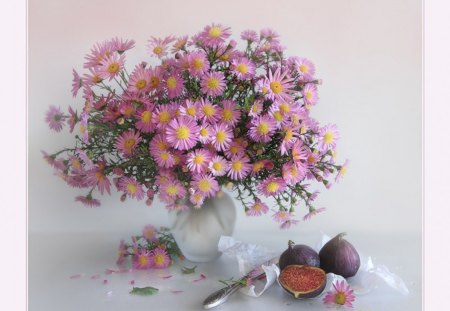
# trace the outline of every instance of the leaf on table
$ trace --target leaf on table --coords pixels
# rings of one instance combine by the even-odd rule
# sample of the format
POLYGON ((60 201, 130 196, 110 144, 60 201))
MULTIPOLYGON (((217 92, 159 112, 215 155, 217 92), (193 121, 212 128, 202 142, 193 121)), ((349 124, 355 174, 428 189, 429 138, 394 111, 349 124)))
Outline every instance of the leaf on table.
POLYGON ((147 287, 140 288, 138 287, 133 287, 133 288, 130 292, 130 294, 146 296, 148 296, 156 294, 159 290, 159 289, 149 286, 147 287))
POLYGON ((191 274, 195 273, 195 268, 196 270, 197 266, 195 266, 191 268, 185 267, 183 265, 182 269, 181 269, 183 274, 191 274))

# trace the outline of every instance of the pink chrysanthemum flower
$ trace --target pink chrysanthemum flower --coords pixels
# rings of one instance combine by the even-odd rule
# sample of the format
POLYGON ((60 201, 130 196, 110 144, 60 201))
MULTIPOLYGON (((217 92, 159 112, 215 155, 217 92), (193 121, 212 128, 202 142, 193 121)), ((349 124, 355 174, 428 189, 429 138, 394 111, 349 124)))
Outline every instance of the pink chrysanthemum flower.
POLYGON ((274 31, 273 29, 269 28, 265 28, 260 31, 260 37, 268 40, 269 41, 273 41, 279 38, 279 34, 274 31))
POLYGON ((246 211, 246 215, 249 216, 260 216, 267 213, 269 209, 267 205, 259 199, 256 199, 255 201, 250 208, 246 211))
POLYGON ((222 156, 216 155, 210 161, 208 166, 209 170, 213 176, 221 176, 225 175, 229 168, 229 165, 227 161, 222 156))
POLYGON ((151 141, 149 147, 149 151, 152 156, 155 157, 159 152, 168 150, 169 148, 169 144, 168 144, 166 136, 163 134, 157 134, 151 141))
POLYGON ((339 136, 336 125, 332 124, 333 125, 327 125, 319 130, 319 149, 323 152, 327 151, 328 150, 336 148, 336 143, 339 138, 339 136))
POLYGON ((148 70, 149 74, 149 78, 150 90, 157 90, 159 89, 161 85, 162 77, 161 67, 156 67, 154 68, 149 68, 148 70))
POLYGON ((72 93, 73 97, 76 97, 79 89, 82 87, 82 80, 81 78, 75 69, 73 69, 72 74, 73 72, 72 89, 72 93))
POLYGON ((191 118, 195 120, 197 120, 199 116, 199 113, 198 104, 189 100, 186 100, 179 108, 179 112, 181 116, 186 116, 191 118))
POLYGON ((117 265, 121 265, 125 262, 125 258, 127 253, 127 246, 123 240, 121 240, 118 249, 117 254, 117 258, 116 263, 117 265))
POLYGON ((280 211, 276 211, 272 216, 272 217, 275 221, 280 223, 284 223, 287 221, 293 220, 293 215, 286 210, 278 210, 280 211))
POLYGON ((309 211, 303 218, 304 221, 306 221, 310 219, 314 216, 321 212, 325 211, 326 209, 325 207, 319 208, 314 208, 310 207, 309 210, 309 211))
POLYGON ((203 124, 199 126, 199 134, 198 138, 201 143, 204 144, 208 144, 211 140, 212 130, 211 126, 207 123, 203 123, 203 124))
POLYGON ((294 127, 290 126, 284 126, 283 131, 283 138, 279 147, 280 154, 283 155, 287 155, 290 150, 292 150, 293 147, 299 136, 299 128, 298 126, 294 127))
POLYGON ((301 80, 304 81, 308 81, 313 79, 315 72, 315 67, 313 63, 312 62, 305 58, 297 58, 295 62, 296 68, 301 80))
POLYGON ((255 74, 255 72, 256 68, 253 62, 244 57, 238 59, 234 59, 231 63, 231 67, 232 71, 236 76, 239 80, 244 80, 252 78, 255 74))
POLYGON ((355 298, 353 291, 349 285, 343 280, 341 281, 336 281, 336 283, 333 283, 334 290, 327 292, 326 296, 322 299, 325 304, 334 304, 346 306, 352 308, 353 306, 352 302, 356 299, 355 298))
POLYGON ((99 69, 100 68, 96 67, 92 69, 90 68, 88 73, 83 74, 83 78, 82 79, 84 86, 84 90, 90 90, 90 86, 91 87, 98 84, 98 83, 102 82, 103 78, 100 76, 99 69))
POLYGON ((236 180, 240 180, 246 177, 250 172, 252 167, 250 163, 250 159, 245 155, 239 155, 237 156, 232 158, 230 162, 228 174, 227 174, 231 179, 236 180))
POLYGON ((188 117, 182 116, 171 121, 168 125, 166 129, 166 134, 167 140, 175 149, 182 150, 187 150, 195 146, 198 141, 198 136, 199 128, 195 120, 188 117))
POLYGON ((88 196, 77 196, 75 199, 75 201, 80 202, 87 207, 93 208, 91 207, 97 207, 101 205, 99 200, 93 198, 91 194, 86 195, 88 196))
POLYGON ((272 137, 271 137, 274 132, 276 128, 276 122, 271 116, 266 114, 266 115, 255 117, 251 122, 251 126, 249 132, 249 137, 253 140, 257 142, 261 142, 266 143, 270 141, 272 137))
POLYGON ((87 177, 86 175, 87 182, 93 186, 97 186, 98 189, 102 195, 106 192, 110 195, 110 189, 111 183, 103 171, 103 167, 98 167, 89 171, 87 177))
POLYGON ((149 42, 149 46, 148 44, 150 55, 151 55, 155 56, 161 59, 162 58, 167 55, 168 51, 168 45, 175 40, 175 38, 171 36, 169 36, 165 38, 164 39, 152 37, 151 38, 148 42, 149 42))
POLYGON ((186 194, 186 190, 179 180, 175 179, 171 179, 173 180, 170 180, 166 183, 160 186, 160 194, 159 196, 162 201, 169 204, 172 204, 178 199, 184 198, 186 194))
POLYGON ((212 47, 217 46, 223 43, 231 34, 230 28, 228 27, 223 27, 222 25, 213 23, 212 25, 205 26, 204 30, 201 33, 201 39, 205 45, 212 47))
POLYGON ((287 185, 283 178, 273 176, 269 176, 259 184, 258 183, 257 188, 259 192, 260 193, 266 197, 273 196, 278 194, 282 192, 286 189, 287 185))
POLYGON ((241 38, 242 40, 246 40, 250 42, 255 42, 259 41, 259 39, 258 35, 255 31, 251 30, 246 30, 241 33, 241 38))
POLYGON ((176 39, 175 43, 173 45, 171 52, 174 53, 178 52, 183 49, 185 48, 188 38, 188 36, 186 35, 181 37, 180 37, 176 39))
POLYGON ((135 123, 135 127, 139 130, 144 133, 149 133, 153 131, 155 126, 155 125, 152 121, 153 112, 154 106, 152 105, 146 105, 145 109, 138 110, 137 118, 137 122, 135 123))
POLYGON ((238 156, 244 153, 245 147, 244 143, 247 143, 243 141, 242 138, 237 138, 233 140, 230 146, 226 151, 225 149, 225 155, 226 155, 228 159, 238 156))
POLYGON ((205 174, 201 175, 194 175, 192 181, 191 180, 191 185, 194 189, 197 193, 197 191, 201 193, 205 198, 212 197, 219 191, 219 186, 217 180, 212 176, 208 174, 205 174))
POLYGON ((69 106, 68 111, 69 112, 69 116, 67 122, 69 126, 70 132, 71 134, 73 131, 75 126, 78 121, 78 117, 76 111, 73 110, 71 106, 69 106))
POLYGON ((219 151, 223 151, 227 149, 230 145, 232 141, 233 137, 233 133, 231 129, 227 124, 223 123, 218 123, 212 126, 211 143, 214 147, 215 149, 219 151))
POLYGON ((237 107, 235 102, 231 100, 226 100, 222 102, 221 121, 233 127, 235 126, 239 119, 241 114, 241 112, 237 107))
POLYGON ((174 117, 174 113, 169 105, 159 105, 153 112, 152 118, 152 122, 155 124, 157 128, 161 129, 165 129, 166 127, 173 118, 174 117))
POLYGON ((146 225, 144 228, 142 233, 144 238, 150 241, 154 242, 158 241, 157 234, 157 228, 152 225, 146 225))
POLYGON ((64 124, 65 117, 61 111, 60 108, 58 108, 52 105, 53 106, 50 106, 45 119, 51 129, 59 133, 62 129, 64 124))
POLYGON ((125 57, 124 55, 120 55, 117 53, 112 53, 111 55, 101 62, 98 73, 101 78, 103 79, 107 79, 111 80, 118 75, 119 72, 123 69, 125 61, 125 57))
POLYGON ((309 161, 308 158, 311 152, 310 152, 309 148, 305 145, 301 139, 297 139, 293 145, 291 150, 292 158, 295 163, 309 161))
POLYGON ((190 195, 190 202, 195 205, 193 206, 200 207, 203 205, 205 198, 200 192, 195 192, 190 195))
POLYGON ((210 122, 208 123, 213 124, 219 121, 220 116, 221 112, 221 108, 218 106, 213 104, 207 100, 202 98, 200 101, 199 106, 199 117, 205 121, 210 122))
POLYGON ((291 100, 291 94, 293 86, 292 81, 294 80, 288 76, 288 69, 282 72, 281 68, 277 68, 274 73, 269 69, 269 76, 264 78, 263 84, 262 91, 269 99, 274 100, 291 100))
POLYGON ((189 153, 187 157, 187 166, 190 171, 194 173, 198 174, 206 172, 208 165, 211 160, 211 154, 208 150, 204 149, 198 149, 189 153))
POLYGON ((303 98, 305 103, 306 107, 309 107, 316 104, 317 103, 319 98, 318 96, 317 87, 315 84, 309 83, 307 84, 306 84, 302 91, 303 98))
POLYGON ((201 91, 205 94, 211 96, 219 96, 223 94, 225 87, 225 79, 223 73, 215 71, 212 72, 204 74, 202 78, 200 83, 201 85, 201 91))
POLYGON ((262 101, 258 100, 256 101, 255 101, 250 109, 249 113, 247 114, 252 117, 256 117, 260 115, 260 114, 263 110, 263 105, 262 101))
POLYGON ((142 139, 139 133, 139 131, 135 131, 131 129, 123 133, 116 139, 115 146, 124 156, 131 156, 139 143, 140 143, 142 139))
POLYGON ((188 55, 189 73, 196 77, 199 77, 204 75, 208 70, 210 66, 209 62, 205 53, 201 51, 197 51, 199 52, 192 52, 188 55))
POLYGON ((288 185, 294 185, 302 180, 306 177, 307 169, 306 165, 302 162, 300 162, 297 164, 293 162, 286 162, 282 167, 282 176, 288 185))
POLYGON ((137 65, 131 74, 128 83, 128 91, 131 92, 135 92, 139 94, 148 92, 150 89, 150 71, 141 65, 137 65))
POLYGON ((163 269, 167 268, 170 264, 171 260, 166 250, 162 248, 158 247, 151 251, 151 253, 152 267, 156 269, 163 269))
POLYGON ((101 43, 96 43, 91 49, 90 53, 85 56, 86 61, 83 66, 86 68, 90 69, 94 67, 99 66, 102 60, 103 60, 108 56, 115 52, 115 50, 113 44, 109 41, 105 41, 101 43))
POLYGON ((167 149, 163 150, 154 152, 154 158, 158 166, 164 168, 169 168, 173 167, 176 163, 176 159, 174 154, 171 150, 167 149))
POLYGON ((167 90, 168 97, 172 99, 181 95, 184 89, 184 81, 177 73, 173 73, 167 77, 165 81, 165 85, 167 90))
POLYGON ((116 37, 112 39, 111 38, 112 49, 116 51, 120 54, 121 54, 130 49, 134 48, 135 42, 134 40, 125 40, 125 41, 121 38, 116 37))
POLYGON ((335 178, 335 182, 337 182, 346 174, 348 169, 349 161, 347 158, 344 163, 339 170, 339 171, 335 178))
POLYGON ((152 257, 152 255, 150 251, 146 249, 138 248, 136 253, 134 256, 133 265, 135 269, 147 269, 152 268, 154 263, 152 257))
POLYGON ((292 225, 296 225, 299 221, 299 220, 294 219, 291 219, 284 221, 280 226, 281 229, 289 229, 292 225))
POLYGON ((135 199, 140 200, 144 198, 145 193, 142 187, 137 181, 134 177, 129 177, 125 176, 121 178, 120 179, 118 183, 118 189, 122 191, 130 197, 133 198, 137 198, 135 199))

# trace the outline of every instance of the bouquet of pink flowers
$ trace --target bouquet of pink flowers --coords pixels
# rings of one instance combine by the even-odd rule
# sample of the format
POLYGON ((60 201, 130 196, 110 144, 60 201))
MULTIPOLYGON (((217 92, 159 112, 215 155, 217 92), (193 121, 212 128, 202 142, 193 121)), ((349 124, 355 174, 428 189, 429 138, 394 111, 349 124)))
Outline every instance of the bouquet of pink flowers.
POLYGON ((346 172, 347 163, 338 166, 334 161, 336 142, 339 136, 335 125, 320 126, 310 115, 310 110, 318 101, 317 85, 321 82, 314 77, 315 67, 308 59, 297 57, 285 57, 278 34, 269 29, 261 30, 259 34, 250 30, 242 32, 241 37, 246 46, 239 50, 236 41, 230 39, 230 28, 213 23, 194 36, 155 38, 149 39, 149 53, 159 59, 159 64, 138 63, 131 71, 125 67, 125 52, 134 47, 135 42, 117 38, 95 45, 85 59, 85 73, 81 76, 73 70, 73 97, 81 90, 84 103, 83 109, 79 112, 69 107, 66 115, 59 108, 51 106, 46 118, 51 129, 59 132, 67 121, 71 133, 78 124, 75 146, 44 156, 70 186, 89 189, 87 195, 75 198, 89 207, 101 204, 93 195, 93 191, 110 193, 112 183, 123 194, 121 198, 131 197, 151 204, 156 194, 169 210, 182 210, 188 208, 187 201, 199 209, 205 200, 221 194, 221 185, 234 190, 247 215, 253 216, 265 214, 269 209, 260 197, 272 197, 276 205, 273 216, 285 228, 298 221, 294 219, 295 208, 302 204, 308 210, 305 219, 321 210, 312 206, 318 192, 308 190, 310 180, 323 183, 327 188, 331 186, 330 176, 336 174, 336 180, 346 172))

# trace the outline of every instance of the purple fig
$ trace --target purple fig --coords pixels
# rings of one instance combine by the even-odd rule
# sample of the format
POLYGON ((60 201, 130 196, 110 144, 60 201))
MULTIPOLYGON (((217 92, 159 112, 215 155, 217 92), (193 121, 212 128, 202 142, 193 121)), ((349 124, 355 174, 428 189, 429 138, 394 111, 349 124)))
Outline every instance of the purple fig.
POLYGON ((279 283, 284 290, 296 298, 312 298, 321 294, 325 288, 327 282, 326 273, 321 268, 301 265, 289 265, 282 270, 278 279, 279 283))
POLYGON ((281 255, 279 259, 279 266, 282 271, 285 267, 289 265, 302 265, 318 267, 320 266, 320 260, 319 256, 315 250, 310 247, 306 245, 297 245, 292 241, 288 241, 288 249, 284 251, 281 255))

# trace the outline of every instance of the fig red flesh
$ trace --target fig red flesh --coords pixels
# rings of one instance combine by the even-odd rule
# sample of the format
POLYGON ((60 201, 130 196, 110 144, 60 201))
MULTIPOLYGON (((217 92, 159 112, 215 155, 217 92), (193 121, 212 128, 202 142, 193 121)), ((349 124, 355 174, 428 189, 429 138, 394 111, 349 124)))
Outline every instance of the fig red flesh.
POLYGON ((310 298, 315 297, 322 293, 326 285, 326 273, 321 269, 316 267, 301 265, 289 265, 282 270, 279 277, 279 283, 285 290, 296 298, 310 298))

